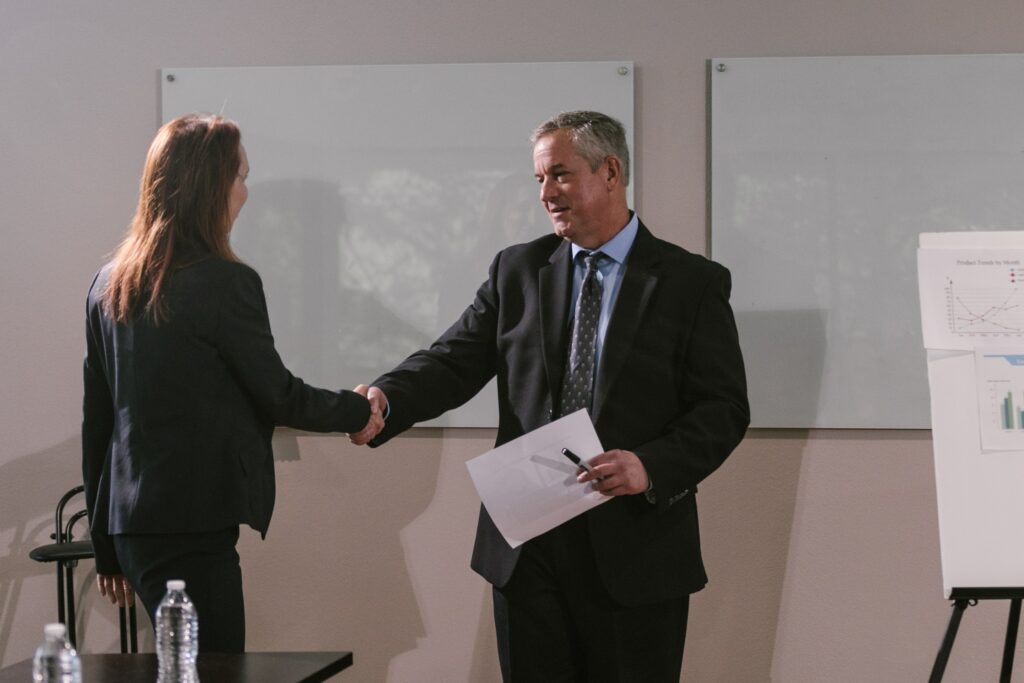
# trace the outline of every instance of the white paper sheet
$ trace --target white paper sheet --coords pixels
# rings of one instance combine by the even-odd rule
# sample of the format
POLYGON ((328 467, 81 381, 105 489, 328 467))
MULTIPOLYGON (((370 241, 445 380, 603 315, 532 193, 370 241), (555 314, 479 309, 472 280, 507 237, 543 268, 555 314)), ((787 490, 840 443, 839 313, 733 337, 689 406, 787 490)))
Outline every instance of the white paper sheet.
POLYGON ((982 450, 1024 451, 1024 347, 1007 348, 991 348, 975 349, 975 379, 978 402, 982 450))
POLYGON ((1020 537, 1020 520, 1024 518, 1024 498, 1021 494, 1021 484, 1024 480, 1024 452, 1002 451, 984 452, 980 446, 979 407, 975 405, 976 359, 974 352, 945 353, 940 354, 930 351, 928 367, 932 398, 932 423, 943 583, 946 597, 956 587, 989 587, 1020 586, 1024 580, 1024 552, 1014 539, 1020 537))
POLYGON ((927 352, 943 582, 947 598, 955 587, 991 587, 1020 586, 1024 575, 1024 553, 1016 539, 1024 512, 1024 497, 1019 493, 1024 476, 1024 432, 1020 408, 1024 406, 1024 256, 1024 231, 1009 231, 997 233, 922 233, 918 257, 922 326, 927 352))
POLYGON ((491 518, 508 543, 515 547, 598 505, 608 501, 610 497, 595 491, 591 485, 576 482, 577 467, 560 452, 566 447, 585 461, 604 451, 586 410, 580 410, 502 445, 467 462, 467 467, 479 495, 491 518))

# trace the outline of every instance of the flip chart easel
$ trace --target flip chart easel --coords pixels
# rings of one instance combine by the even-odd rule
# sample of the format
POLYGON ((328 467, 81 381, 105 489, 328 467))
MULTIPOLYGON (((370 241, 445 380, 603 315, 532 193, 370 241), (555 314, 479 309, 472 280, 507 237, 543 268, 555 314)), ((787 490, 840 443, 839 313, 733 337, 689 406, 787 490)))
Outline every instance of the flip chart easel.
POLYGON ((946 595, 952 602, 952 615, 932 669, 930 683, 941 682, 965 610, 981 600, 1011 600, 1004 646, 1001 681, 1010 681, 1024 590, 1024 547, 1008 540, 1019 537, 1019 522, 1024 516, 1024 502, 1018 490, 1024 475, 1024 412, 998 409, 1001 398, 1009 407, 1024 389, 1024 337, 1024 231, 927 233, 919 235, 918 276, 923 335, 927 352, 943 581, 946 595))

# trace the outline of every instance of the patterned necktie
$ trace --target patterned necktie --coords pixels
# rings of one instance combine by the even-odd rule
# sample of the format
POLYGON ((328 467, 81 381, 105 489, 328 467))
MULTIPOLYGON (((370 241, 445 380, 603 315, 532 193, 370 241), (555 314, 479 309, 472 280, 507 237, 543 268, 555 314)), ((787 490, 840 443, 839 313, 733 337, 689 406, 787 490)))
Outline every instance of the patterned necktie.
POLYGON ((595 369, 595 355, 597 331, 601 308, 602 286, 597 277, 598 262, 604 255, 600 252, 582 252, 586 270, 576 305, 569 356, 563 381, 560 415, 564 416, 583 408, 591 409, 595 369))

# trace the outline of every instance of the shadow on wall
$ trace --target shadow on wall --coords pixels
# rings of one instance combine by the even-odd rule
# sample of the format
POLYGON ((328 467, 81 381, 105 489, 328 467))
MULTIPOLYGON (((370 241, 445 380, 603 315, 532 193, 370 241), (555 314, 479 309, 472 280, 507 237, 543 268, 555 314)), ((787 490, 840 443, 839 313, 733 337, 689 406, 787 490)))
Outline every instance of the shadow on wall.
MULTIPOLYGON (((432 265, 442 261, 437 253, 456 247, 445 235, 432 239, 431 232, 416 222, 411 228, 388 221, 389 213, 381 208, 373 223, 357 222, 338 184, 314 180, 278 180, 256 184, 231 238, 240 256, 262 275, 276 346, 290 371, 317 386, 349 386, 372 379, 431 340, 439 290, 432 265)), ((472 291, 462 297, 468 302, 472 291)))
POLYGON ((338 180, 296 179, 271 180, 256 184, 231 236, 234 248, 263 278, 277 349, 293 373, 318 386, 348 386, 370 379, 391 368, 415 350, 427 346, 461 314, 486 275, 488 266, 499 249, 546 234, 550 229, 537 197, 535 182, 528 173, 473 172, 465 169, 437 175, 436 159, 424 157, 422 169, 391 170, 382 159, 375 168, 342 170, 338 180), (466 197, 487 197, 486 202, 466 201, 466 197))
MULTIPOLYGON (((683 681, 769 683, 770 679, 793 528, 802 462, 810 433, 805 429, 755 430, 751 431, 722 467, 701 485, 698 501, 701 515, 702 549, 710 581, 706 589, 692 597, 683 681)), ((752 417, 755 424, 793 424, 802 427, 812 424, 818 407, 824 365, 825 327, 821 310, 736 314, 747 368, 752 417), (778 354, 775 358, 763 358, 766 349, 778 354)))
MULTIPOLYGON (((404 438, 388 448, 373 450, 352 446, 342 437, 324 437, 283 430, 274 435, 275 454, 291 451, 296 455, 278 455, 277 472, 278 495, 270 531, 264 542, 255 533, 243 533, 239 548, 246 588, 247 648, 253 650, 282 650, 339 649, 355 651, 362 680, 386 681, 390 659, 417 648, 427 632, 400 533, 431 504, 437 485, 441 446, 440 438, 416 438, 415 455, 403 448, 404 438), (280 628, 281 615, 293 615, 286 630, 280 628)), ((444 561, 466 562, 463 557, 444 561)))
POLYGON ((468 681, 495 681, 500 680, 501 673, 498 659, 493 609, 492 586, 481 579, 485 593, 479 619, 476 639, 473 651, 473 656, 468 681))
MULTIPOLYGON (((441 465, 433 498, 423 513, 400 531, 401 541, 416 597, 419 618, 425 626, 425 635, 418 641, 416 650, 404 652, 390 661, 387 680, 396 683, 407 681, 495 681, 499 679, 489 585, 469 567, 480 503, 465 466, 466 461, 491 448, 494 440, 494 430, 460 430, 429 433, 433 438, 424 438, 422 444, 429 449, 432 442, 439 442, 442 448, 441 465)), ((416 430, 398 441, 395 447, 413 446, 422 430, 416 430)))
POLYGON ((720 469, 702 484, 699 495, 703 555, 710 579, 707 587, 692 597, 683 681, 709 683, 770 683, 771 673, 794 521, 801 466, 809 435, 803 430, 760 430, 752 432, 720 469))
MULTIPOLYGON (((0 536, 9 539, 5 552, 0 556, 0 657, 4 665, 30 657, 45 624, 57 618, 56 573, 54 565, 34 562, 28 554, 35 547, 53 542, 50 535, 53 531, 53 516, 56 503, 65 492, 81 483, 80 438, 76 435, 47 448, 0 464, 0 536), (24 582, 41 578, 48 589, 45 601, 34 600, 23 592, 24 582)), ((91 588, 96 578, 92 560, 84 560, 75 570, 75 588, 78 637, 80 648, 89 651, 117 651, 117 614, 114 609, 94 611, 95 591, 91 588)), ((84 499, 78 495, 67 505, 65 517, 84 507, 84 499)), ((87 534, 87 523, 83 520, 75 525, 76 537, 81 538, 87 534)))
MULTIPOLYGON (((77 434, 53 446, 0 464, 0 538, 10 539, 0 553, 0 666, 30 657, 45 624, 57 619, 56 565, 32 561, 28 555, 33 548, 53 542, 54 512, 58 500, 68 490, 82 483, 80 439, 77 434), (23 589, 27 579, 46 587, 41 600, 37 591, 28 596, 23 589)), ((82 560, 74 570, 78 648, 85 652, 115 652, 118 648, 118 617, 116 609, 98 595, 95 589, 95 567, 92 560, 82 560)), ((298 459, 297 433, 287 432, 274 440, 275 460, 298 459)), ((144 610, 138 610, 139 643, 142 650, 152 649, 152 632, 144 610)), ((84 496, 78 495, 70 500, 65 510, 65 520, 85 506, 84 496)), ((76 523, 73 531, 77 540, 87 537, 88 525, 84 519, 76 523)))

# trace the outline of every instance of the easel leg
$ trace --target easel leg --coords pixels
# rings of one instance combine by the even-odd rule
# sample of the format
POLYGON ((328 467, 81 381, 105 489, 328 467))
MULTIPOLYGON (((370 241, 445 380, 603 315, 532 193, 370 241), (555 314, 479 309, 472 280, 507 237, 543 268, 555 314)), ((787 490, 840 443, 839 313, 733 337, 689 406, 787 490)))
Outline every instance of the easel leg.
POLYGON ((969 600, 963 599, 954 600, 953 611, 942 644, 938 653, 928 683, 940 683, 942 679, 963 614, 969 604, 969 600))
POLYGON ((1010 683, 1021 611, 1021 598, 1012 598, 1010 606, 1000 679, 1000 683, 1010 683))

